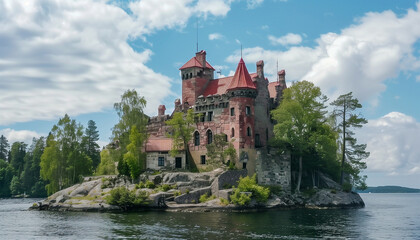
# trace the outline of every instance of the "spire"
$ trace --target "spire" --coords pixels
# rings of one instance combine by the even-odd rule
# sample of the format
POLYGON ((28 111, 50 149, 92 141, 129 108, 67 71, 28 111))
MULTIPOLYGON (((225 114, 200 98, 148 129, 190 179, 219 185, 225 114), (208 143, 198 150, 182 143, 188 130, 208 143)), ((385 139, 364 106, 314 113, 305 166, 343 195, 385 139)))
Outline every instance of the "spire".
POLYGON ((227 90, 242 89, 256 89, 256 88, 253 82, 244 62, 242 58, 241 58, 239 62, 235 73, 227 90))

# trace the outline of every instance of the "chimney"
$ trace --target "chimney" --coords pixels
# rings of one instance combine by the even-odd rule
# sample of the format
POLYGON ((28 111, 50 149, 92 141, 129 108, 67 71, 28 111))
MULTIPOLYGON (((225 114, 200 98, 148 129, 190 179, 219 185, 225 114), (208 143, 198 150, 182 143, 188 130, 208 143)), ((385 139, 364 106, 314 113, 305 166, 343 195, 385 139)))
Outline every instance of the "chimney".
POLYGON ((166 109, 165 105, 159 105, 158 110, 158 116, 160 117, 165 115, 165 111, 166 109))
POLYGON ((181 103, 180 99, 176 99, 174 103, 175 105, 174 112, 178 112, 182 110, 181 107, 181 103))
POLYGON ((263 60, 261 60, 256 63, 257 69, 257 74, 259 78, 264 78, 264 64, 263 60))
POLYGON ((278 72, 278 79, 279 85, 282 90, 286 88, 286 86, 285 77, 286 73, 284 69, 278 72))
POLYGON ((205 67, 206 69, 206 51, 202 50, 201 51, 196 53, 196 57, 199 62, 200 62, 204 69, 205 67))

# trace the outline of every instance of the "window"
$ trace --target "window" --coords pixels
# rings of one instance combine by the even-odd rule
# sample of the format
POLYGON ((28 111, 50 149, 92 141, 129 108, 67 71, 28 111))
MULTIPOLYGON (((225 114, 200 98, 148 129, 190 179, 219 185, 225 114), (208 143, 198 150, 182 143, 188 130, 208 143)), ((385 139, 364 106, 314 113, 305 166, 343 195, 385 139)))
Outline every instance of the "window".
POLYGON ((189 78, 192 78, 192 74, 191 72, 189 78))
POLYGON ((202 165, 206 164, 206 156, 205 155, 201 155, 201 163, 202 165))
POLYGON ((246 169, 247 163, 245 162, 243 162, 243 169, 246 169))
POLYGON ((246 115, 251 115, 251 108, 248 106, 246 106, 246 115))
POLYGON ((226 134, 222 134, 224 135, 224 141, 227 142, 228 140, 228 136, 226 134))
POLYGON ((200 120, 200 122, 204 122, 205 120, 205 113, 201 113, 200 120))
POLYGON ((158 157, 158 166, 164 166, 164 158, 165 157, 162 156, 158 157))
POLYGON ((234 137, 235 135, 235 131, 233 127, 231 130, 231 137, 234 137))
POLYGON ((266 140, 267 142, 269 138, 268 133, 268 128, 266 128, 266 140))
POLYGON ((259 134, 255 134, 255 147, 260 147, 261 146, 260 139, 260 135, 259 134))
POLYGON ((208 121, 212 121, 213 119, 212 120, 213 116, 213 112, 211 110, 209 113, 208 111, 207 120, 208 121))
POLYGON ((232 108, 234 107, 230 108, 230 116, 234 116, 235 114, 234 108, 232 108))
POLYGON ((213 131, 209 130, 207 132, 207 136, 208 144, 211 144, 213 139, 212 132, 213 131))
POLYGON ((197 130, 194 134, 194 144, 195 146, 199 146, 200 144, 200 135, 198 131, 197 130))
POLYGON ((251 130, 251 129, 249 126, 247 129, 247 136, 251 136, 252 135, 251 130))

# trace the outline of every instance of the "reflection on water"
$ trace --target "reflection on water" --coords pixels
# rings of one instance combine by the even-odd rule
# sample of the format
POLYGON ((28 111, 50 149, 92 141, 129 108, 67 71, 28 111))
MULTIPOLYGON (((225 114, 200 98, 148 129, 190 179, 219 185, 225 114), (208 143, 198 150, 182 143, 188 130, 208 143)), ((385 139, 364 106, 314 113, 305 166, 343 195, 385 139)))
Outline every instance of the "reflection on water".
POLYGON ((332 239, 415 239, 420 237, 420 209, 416 206, 420 201, 420 194, 361 194, 366 204, 365 209, 328 210, 298 209, 290 210, 277 210, 247 213, 226 213, 220 212, 208 213, 180 213, 158 212, 106 213, 42 212, 25 210, 35 201, 31 199, 8 199, 0 200, 0 233, 1 239, 57 239, 163 239, 309 239, 322 237, 332 239))

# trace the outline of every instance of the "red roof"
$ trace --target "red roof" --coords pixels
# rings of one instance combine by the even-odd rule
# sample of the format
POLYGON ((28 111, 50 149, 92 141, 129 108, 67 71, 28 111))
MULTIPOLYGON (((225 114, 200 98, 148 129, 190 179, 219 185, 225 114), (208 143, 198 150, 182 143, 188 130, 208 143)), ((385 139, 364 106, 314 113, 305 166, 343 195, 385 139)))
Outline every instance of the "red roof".
POLYGON ((238 64, 238 66, 236 70, 232 80, 229 85, 228 90, 239 89, 247 89, 245 88, 252 89, 256 89, 256 87, 252 80, 250 75, 242 58, 241 59, 238 64))
MULTIPOLYGON (((203 68, 202 64, 198 61, 196 57, 194 57, 192 58, 179 69, 180 70, 188 68, 195 67, 203 68)), ((210 64, 206 61, 206 68, 211 68, 209 69, 215 70, 210 64)))
POLYGON ((170 151, 172 148, 172 139, 168 138, 149 138, 146 143, 146 152, 151 152, 166 151, 170 151))
MULTIPOLYGON (((210 95, 221 95, 226 93, 227 89, 233 78, 233 76, 228 76, 230 77, 226 77, 218 79, 211 80, 202 95, 205 97, 209 96, 210 95)), ((256 76, 257 78, 257 73, 253 73, 251 74, 250 75, 253 80, 256 76)), ((254 85, 256 84, 255 82, 254 85)))
POLYGON ((268 87, 270 98, 276 98, 276 91, 275 87, 279 85, 279 83, 277 82, 270 82, 268 85, 268 87))

